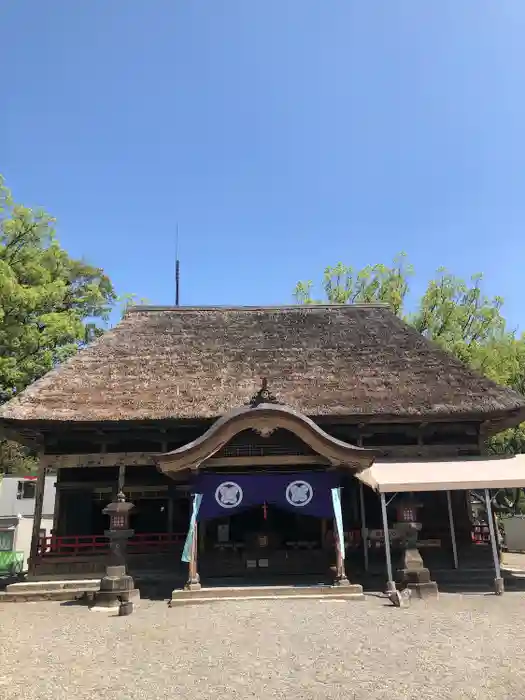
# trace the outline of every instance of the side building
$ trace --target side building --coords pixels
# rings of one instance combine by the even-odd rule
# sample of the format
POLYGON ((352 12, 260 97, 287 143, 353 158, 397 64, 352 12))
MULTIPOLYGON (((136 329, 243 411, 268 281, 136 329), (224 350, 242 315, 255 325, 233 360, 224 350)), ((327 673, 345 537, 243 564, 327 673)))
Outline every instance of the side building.
MULTIPOLYGON (((25 570, 28 564, 34 520, 37 480, 37 476, 0 475, 0 573, 6 573, 15 570, 25 570)), ((42 505, 42 513, 38 537, 43 540, 52 536, 55 511, 55 492, 56 476, 50 475, 45 477, 45 484, 42 505)))

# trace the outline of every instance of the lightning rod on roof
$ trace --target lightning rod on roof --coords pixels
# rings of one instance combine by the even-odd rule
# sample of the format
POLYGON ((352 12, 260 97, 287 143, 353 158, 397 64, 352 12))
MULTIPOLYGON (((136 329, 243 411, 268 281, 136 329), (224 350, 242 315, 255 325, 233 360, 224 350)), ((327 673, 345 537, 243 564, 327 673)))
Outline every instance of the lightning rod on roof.
POLYGON ((178 253, 179 231, 178 223, 176 226, 176 252, 175 275, 175 305, 179 307, 180 301, 180 263, 178 253))

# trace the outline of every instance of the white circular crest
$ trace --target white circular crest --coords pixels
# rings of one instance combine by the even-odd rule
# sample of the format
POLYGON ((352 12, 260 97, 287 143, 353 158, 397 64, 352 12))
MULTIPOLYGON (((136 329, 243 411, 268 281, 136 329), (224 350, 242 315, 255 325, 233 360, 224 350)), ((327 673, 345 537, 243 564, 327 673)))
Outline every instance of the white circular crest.
POLYGON ((241 487, 236 482, 230 481, 225 481, 218 486, 215 492, 215 499, 220 506, 224 508, 235 508, 240 504, 243 498, 243 492, 241 487))
POLYGON ((297 480, 288 484, 285 494, 286 499, 293 507, 302 507, 310 503, 313 497, 313 488, 307 481, 301 480, 297 480))

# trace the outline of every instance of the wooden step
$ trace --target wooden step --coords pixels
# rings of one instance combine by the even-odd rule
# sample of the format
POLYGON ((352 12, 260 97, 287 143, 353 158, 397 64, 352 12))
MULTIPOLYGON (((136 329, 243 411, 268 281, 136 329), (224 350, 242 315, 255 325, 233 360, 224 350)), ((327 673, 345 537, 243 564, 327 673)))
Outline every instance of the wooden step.
POLYGON ((52 600, 63 601, 73 601, 83 598, 90 599, 100 587, 100 579, 85 579, 83 580, 62 580, 40 581, 25 581, 9 584, 6 588, 5 592, 0 592, 0 602, 32 602, 52 600))
POLYGON ((20 591, 12 593, 6 592, 0 592, 0 603, 34 602, 49 601, 72 601, 84 599, 88 602, 93 599, 95 591, 87 591, 83 588, 69 588, 67 589, 43 590, 43 589, 31 592, 26 592, 20 591))
POLYGON ((171 599, 169 602, 169 607, 173 607, 204 604, 208 603, 236 601, 240 602, 245 601, 249 601, 282 600, 286 599, 301 600, 313 600, 335 602, 339 601, 343 602, 353 600, 364 600, 364 595, 355 593, 353 594, 325 595, 319 595, 315 596, 309 595, 288 595, 270 596, 266 595, 254 596, 248 596, 214 597, 216 598, 208 597, 202 598, 197 596, 186 599, 171 599))
POLYGON ((364 600, 362 585, 351 584, 350 586, 257 586, 219 587, 202 588, 196 591, 189 591, 182 589, 177 589, 172 592, 170 603, 171 607, 179 605, 194 604, 201 604, 207 602, 227 601, 291 599, 355 600, 364 600))
POLYGON ((100 589, 100 579, 76 579, 74 580, 60 580, 38 581, 25 581, 9 584, 6 588, 6 593, 32 593, 40 591, 44 591, 48 592, 55 591, 60 591, 72 589, 81 589, 87 591, 100 589))

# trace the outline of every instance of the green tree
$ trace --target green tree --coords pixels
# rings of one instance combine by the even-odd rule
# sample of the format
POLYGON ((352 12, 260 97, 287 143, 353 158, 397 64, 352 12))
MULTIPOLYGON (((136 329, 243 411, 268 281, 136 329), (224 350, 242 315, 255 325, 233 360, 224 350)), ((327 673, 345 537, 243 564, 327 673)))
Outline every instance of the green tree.
POLYGON ((511 367, 514 336, 506 331, 506 324, 501 312, 503 301, 500 297, 488 298, 481 290, 482 274, 472 275, 470 284, 440 268, 435 279, 431 280, 414 313, 408 315, 406 320, 421 333, 455 355, 461 360, 504 384, 508 384, 511 367), (498 376, 498 367, 501 360, 505 360, 501 370, 502 376, 498 376))
MULTIPOLYGON (((11 194, 0 177, 0 403, 7 401, 55 366, 78 351, 84 344, 103 332, 100 323, 105 323, 116 300, 116 294, 109 279, 102 270, 83 261, 71 258, 55 238, 54 219, 45 213, 14 203, 11 194)), ((27 458, 25 450, 3 445, 3 463, 25 465, 27 458)))
POLYGON ((0 442, 0 473, 9 474, 36 474, 38 465, 38 461, 36 456, 30 449, 12 441, 5 440, 0 442))
MULTIPOLYGON (((402 253, 393 260, 393 266, 388 266, 381 264, 366 267, 356 271, 352 266, 347 266, 340 262, 333 266, 325 268, 323 282, 325 297, 328 302, 337 304, 382 302, 390 304, 396 314, 401 314, 409 288, 408 281, 413 272, 412 266, 407 264, 406 255, 402 253)), ((294 291, 294 295, 298 303, 322 303, 322 301, 314 301, 312 297, 313 281, 298 282, 294 291)))
POLYGON ((121 320, 123 318, 129 308, 133 306, 144 306, 149 304, 147 299, 138 297, 138 295, 134 293, 128 293, 121 295, 118 299, 121 320))
MULTIPOLYGON (((326 301, 333 303, 387 302, 397 314, 425 336, 456 356, 462 361, 500 384, 511 387, 525 395, 525 336, 519 337, 507 329, 505 320, 501 312, 504 300, 500 297, 487 297, 482 290, 482 274, 473 275, 468 283, 440 268, 410 312, 406 308, 409 295, 409 281, 415 270, 407 263, 406 254, 400 254, 390 266, 380 264, 356 270, 341 263, 325 269, 323 283, 326 301)), ((489 446, 493 452, 503 453, 525 452, 525 423, 491 438, 489 446)), ((322 303, 312 298, 313 282, 298 282, 293 293, 298 303, 322 303)))

